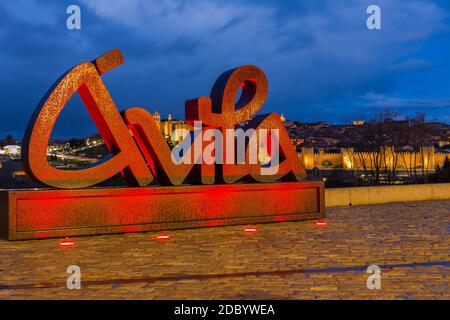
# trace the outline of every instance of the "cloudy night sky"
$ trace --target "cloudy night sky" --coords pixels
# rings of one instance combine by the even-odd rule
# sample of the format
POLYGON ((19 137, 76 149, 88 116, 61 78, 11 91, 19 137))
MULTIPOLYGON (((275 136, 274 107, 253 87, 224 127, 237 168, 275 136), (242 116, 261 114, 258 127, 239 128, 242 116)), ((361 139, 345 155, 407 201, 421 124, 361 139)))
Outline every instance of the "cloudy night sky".
MULTIPOLYGON (((2 111, 0 119, 0 137, 11 134, 20 139, 30 117, 41 98, 56 79, 69 69, 82 61, 91 60, 113 48, 120 48, 126 59, 125 64, 103 76, 105 82, 119 109, 140 106, 160 113, 165 118, 170 111, 175 118, 184 118, 184 101, 195 97, 208 95, 215 80, 222 72, 241 65, 252 64, 263 69, 269 78, 269 97, 261 112, 277 112, 291 119, 304 122, 325 120, 334 123, 343 123, 366 115, 374 110, 393 109, 409 115, 424 111, 430 120, 450 123, 450 0, 292 0, 283 1, 267 0, 188 1, 174 0, 81 0, 77 1, 16 0, 0 2, 0 106, 2 111), (368 30, 366 26, 367 8, 371 3, 381 6, 382 30, 368 30), (71 3, 81 7, 81 30, 66 29, 67 8, 71 3)), ((96 129, 79 99, 75 97, 62 113, 54 132, 53 137, 64 138, 96 133, 96 129)))

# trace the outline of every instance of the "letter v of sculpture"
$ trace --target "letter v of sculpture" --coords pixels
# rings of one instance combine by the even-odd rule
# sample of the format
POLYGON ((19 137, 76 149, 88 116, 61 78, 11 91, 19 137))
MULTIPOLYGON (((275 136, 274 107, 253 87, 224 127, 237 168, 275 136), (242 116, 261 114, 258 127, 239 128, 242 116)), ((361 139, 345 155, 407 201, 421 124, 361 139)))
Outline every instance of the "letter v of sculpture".
POLYGON ((48 92, 33 115, 24 138, 22 158, 27 175, 39 183, 54 188, 79 190, 57 190, 53 189, 0 191, 0 234, 11 240, 94 234, 127 232, 295 220, 321 218, 325 214, 323 182, 304 181, 305 171, 280 118, 276 113, 252 117, 263 105, 267 97, 268 83, 264 73, 255 66, 244 66, 223 73, 213 86, 210 97, 202 97, 186 102, 186 119, 189 124, 200 121, 202 133, 212 128, 221 135, 215 137, 214 146, 224 146, 224 153, 219 153, 214 149, 216 163, 199 162, 195 151, 191 152, 198 145, 202 151, 208 144, 201 135, 191 133, 187 138, 192 138, 185 155, 189 161, 173 162, 171 151, 151 114, 143 108, 131 108, 120 114, 100 76, 122 64, 124 59, 120 51, 115 49, 90 62, 81 63, 66 73, 48 92), (47 158, 47 150, 52 130, 61 111, 75 93, 79 94, 110 152, 110 156, 90 167, 73 170, 59 169, 50 165, 47 158), (250 140, 244 144, 245 162, 236 161, 237 135, 226 135, 230 130, 234 133, 237 126, 246 122, 244 129, 269 132, 264 139, 270 154, 273 147, 267 141, 275 142, 280 158, 273 174, 264 173, 260 163, 249 163, 250 140), (87 188, 107 180, 120 172, 132 188, 87 188), (148 186, 155 178, 157 182, 168 186, 148 186), (236 98, 241 88, 242 93, 236 104, 236 98), (271 132, 274 128, 277 133, 275 138, 271 132))

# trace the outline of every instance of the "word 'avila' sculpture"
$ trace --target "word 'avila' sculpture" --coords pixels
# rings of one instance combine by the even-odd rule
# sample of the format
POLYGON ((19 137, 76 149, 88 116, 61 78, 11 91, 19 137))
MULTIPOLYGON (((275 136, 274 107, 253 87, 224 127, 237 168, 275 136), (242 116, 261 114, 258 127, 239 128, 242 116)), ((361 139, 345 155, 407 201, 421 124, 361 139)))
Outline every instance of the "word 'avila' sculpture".
POLYGON ((50 188, 35 190, 0 190, 0 235, 11 240, 126 232, 282 221, 321 218, 325 214, 323 182, 300 181, 305 178, 305 171, 279 116, 274 113, 252 117, 264 105, 268 92, 268 82, 263 72, 255 66, 243 66, 223 73, 216 81, 209 96, 187 101, 185 107, 186 121, 197 129, 187 135, 181 143, 181 161, 176 160, 150 113, 142 108, 130 108, 120 114, 100 76, 122 64, 124 59, 120 51, 115 49, 90 62, 84 62, 71 69, 53 85, 33 115, 24 138, 22 159, 27 176, 50 188), (75 93, 79 94, 112 156, 89 167, 76 170, 63 170, 49 165, 47 157, 48 143, 55 123, 61 111, 75 93), (107 180, 120 172, 131 187, 109 188, 88 188, 107 180), (269 156, 269 162, 254 161, 253 141, 265 148, 269 156), (206 153, 212 155, 213 160, 203 161, 206 153), (147 186, 155 180, 162 186, 147 186), (268 167, 269 171, 263 171, 261 167, 268 167), (244 132, 243 139, 237 132, 244 132), (236 97, 242 92, 236 103, 236 97))
MULTIPOLYGON (((131 186, 146 186, 156 177, 160 184, 178 185, 186 181, 194 184, 231 183, 243 179, 259 182, 271 182, 280 179, 286 181, 301 181, 305 176, 305 171, 291 143, 288 135, 278 114, 274 113, 257 117, 244 128, 248 130, 277 130, 276 148, 282 160, 272 175, 260 173, 260 163, 231 163, 223 161, 208 164, 197 159, 176 163, 171 158, 171 152, 159 130, 153 116, 144 108, 131 108, 120 114, 100 76, 123 63, 123 56, 117 48, 91 62, 84 62, 75 67, 53 86, 31 119, 24 142, 23 156, 26 173, 32 178, 45 185, 58 188, 85 188, 99 183, 121 172, 131 186), (47 160, 47 147, 53 127, 60 113, 68 101, 77 91, 101 134, 108 149, 114 155, 110 159, 86 169, 76 170, 63 170, 52 167, 47 160)), ((233 131, 237 125, 250 119, 264 105, 268 92, 268 82, 263 72, 255 66, 243 66, 224 73, 218 78, 212 89, 210 97, 201 97, 186 102, 186 119, 188 123, 198 122, 202 124, 201 130, 217 129, 224 133, 220 138, 224 141, 199 141, 201 150, 209 143, 221 148, 220 153, 223 158, 236 153, 236 141, 225 138, 225 131, 233 131), (242 94, 236 105, 236 99, 241 88, 242 94)), ((246 161, 249 157, 248 142, 246 148, 246 161)), ((193 151, 189 156, 194 157, 193 151)))

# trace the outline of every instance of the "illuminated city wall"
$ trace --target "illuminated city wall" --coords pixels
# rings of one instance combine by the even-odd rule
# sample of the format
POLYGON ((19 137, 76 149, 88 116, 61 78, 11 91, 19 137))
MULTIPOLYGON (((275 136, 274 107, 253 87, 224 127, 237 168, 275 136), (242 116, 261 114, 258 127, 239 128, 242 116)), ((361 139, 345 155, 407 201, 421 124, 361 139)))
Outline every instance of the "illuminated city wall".
POLYGON ((429 170, 433 170, 438 165, 442 168, 446 156, 450 156, 448 153, 435 153, 434 147, 425 147, 419 152, 396 152, 391 148, 387 148, 381 152, 356 152, 352 149, 342 148, 340 153, 326 153, 322 152, 316 153, 313 148, 303 148, 299 155, 302 158, 305 168, 310 170, 316 168, 323 170, 341 169, 348 170, 360 170, 365 169, 382 168, 393 168, 395 163, 395 168, 399 170, 407 170, 423 168, 429 170))

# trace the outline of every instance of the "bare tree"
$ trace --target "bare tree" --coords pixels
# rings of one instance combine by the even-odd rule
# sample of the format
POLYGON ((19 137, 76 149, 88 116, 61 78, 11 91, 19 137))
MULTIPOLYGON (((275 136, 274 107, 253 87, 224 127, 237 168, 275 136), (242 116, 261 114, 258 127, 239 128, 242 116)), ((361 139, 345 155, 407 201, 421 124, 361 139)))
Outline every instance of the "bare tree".
POLYGON ((429 128, 426 123, 426 117, 424 113, 417 113, 414 118, 409 119, 410 127, 408 138, 408 142, 414 148, 413 167, 414 176, 417 183, 419 180, 419 176, 417 171, 417 167, 419 167, 419 163, 421 164, 420 167, 424 182, 424 183, 428 183, 429 174, 431 158, 431 154, 426 147, 431 145, 429 138, 429 128))
POLYGON ((404 143, 405 139, 403 133, 408 126, 406 121, 397 121, 394 119, 400 115, 396 112, 388 110, 381 112, 374 111, 370 119, 361 127, 359 136, 355 141, 354 147, 359 151, 358 155, 366 180, 370 184, 376 185, 380 183, 382 177, 386 177, 386 183, 393 183, 396 179, 397 169, 399 162, 398 155, 395 150, 404 143))

